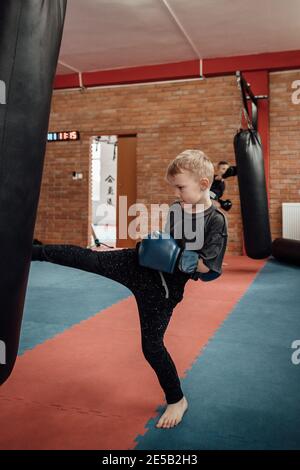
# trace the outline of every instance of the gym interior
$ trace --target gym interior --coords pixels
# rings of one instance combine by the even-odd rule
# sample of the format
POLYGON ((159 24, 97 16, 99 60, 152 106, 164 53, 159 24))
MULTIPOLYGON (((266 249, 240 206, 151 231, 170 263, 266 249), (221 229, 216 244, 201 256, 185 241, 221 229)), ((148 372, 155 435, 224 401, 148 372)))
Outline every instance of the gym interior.
MULTIPOLYGON (((14 0, 0 4, 0 291, 0 423, 0 450, 300 450, 300 268, 300 9, 298 0, 285 3, 277 0, 242 2, 227 0, 127 0, 112 2, 105 0, 14 0), (128 249, 142 257, 139 245, 151 230, 163 230, 169 207, 179 197, 165 179, 167 166, 187 148, 203 152, 214 165, 214 182, 223 183, 221 195, 209 188, 210 203, 227 222, 228 235, 221 275, 210 282, 187 280, 183 299, 175 306, 163 343, 174 360, 188 406, 179 422, 157 428, 157 423, 166 408, 164 393, 141 348, 138 306, 131 289, 105 275, 51 262, 41 263, 32 259, 32 245, 42 248, 51 245, 75 245, 99 256, 128 249), (130 238, 127 232, 141 212, 139 236, 130 238), (127 209, 136 206, 136 214, 127 209)), ((145 294, 155 288, 149 281, 145 294)))

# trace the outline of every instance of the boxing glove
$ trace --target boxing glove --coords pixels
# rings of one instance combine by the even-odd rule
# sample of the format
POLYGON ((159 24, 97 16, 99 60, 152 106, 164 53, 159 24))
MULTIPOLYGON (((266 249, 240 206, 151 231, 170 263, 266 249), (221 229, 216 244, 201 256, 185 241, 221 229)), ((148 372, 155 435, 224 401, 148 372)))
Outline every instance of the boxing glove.
POLYGON ((230 210, 232 206, 232 202, 229 199, 225 200, 219 199, 219 203, 220 203, 222 209, 226 211, 229 211, 230 210))
POLYGON ((190 274, 194 274, 197 269, 199 258, 197 252, 189 250, 183 250, 181 254, 179 256, 178 267, 181 271, 190 274))
POLYGON ((237 166, 229 166, 229 167, 226 171, 222 176, 223 179, 225 179, 229 177, 236 176, 237 174, 237 166))
POLYGON ((189 274, 194 281, 199 279, 205 282, 211 281, 216 279, 222 274, 215 271, 209 270, 208 272, 204 273, 197 271, 199 257, 197 253, 189 250, 183 250, 179 258, 178 266, 180 270, 189 274))
POLYGON ((159 231, 155 231, 150 233, 138 243, 136 247, 138 254, 139 265, 165 272, 173 273, 175 269, 181 250, 175 239, 168 233, 159 231))
POLYGON ((175 239, 169 234, 165 232, 155 231, 148 234, 146 238, 143 239, 136 244, 136 250, 138 254, 139 265, 165 272, 173 273, 176 267, 183 272, 189 274, 191 278, 195 280, 210 281, 218 278, 221 274, 211 270, 206 273, 202 273, 197 270, 199 258, 197 252, 190 250, 182 250, 178 245, 175 239))

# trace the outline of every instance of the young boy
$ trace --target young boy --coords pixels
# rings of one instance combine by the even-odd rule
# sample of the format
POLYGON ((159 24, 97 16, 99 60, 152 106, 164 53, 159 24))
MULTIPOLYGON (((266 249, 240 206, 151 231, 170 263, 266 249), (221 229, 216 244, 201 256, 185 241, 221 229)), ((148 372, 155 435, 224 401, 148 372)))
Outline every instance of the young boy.
MULTIPOLYGON (((199 259, 195 273, 190 274, 181 270, 177 265, 173 273, 163 273, 140 265, 137 248, 128 248, 99 252, 73 245, 43 245, 33 246, 32 260, 46 261, 95 273, 119 282, 131 290, 137 302, 141 331, 141 343, 143 354, 155 372, 166 397, 167 406, 156 426, 160 428, 170 428, 176 426, 181 420, 188 406, 187 400, 183 393, 175 365, 163 342, 164 335, 175 307, 183 298, 184 289, 188 280, 213 275, 217 277, 222 273, 221 268, 227 242, 227 223, 224 214, 212 204, 209 193, 214 174, 214 167, 210 160, 200 150, 186 150, 176 157, 167 168, 166 180, 174 188, 176 196, 180 198, 169 209, 167 224, 172 234, 177 223, 182 223, 188 216, 195 222, 200 215, 204 223, 204 242, 202 248, 197 251, 199 259), (181 206, 180 214, 186 216, 180 220, 172 219, 174 205, 181 206), (199 206, 203 211, 199 213, 199 206)), ((178 241, 184 249, 186 241, 184 237, 178 241)))

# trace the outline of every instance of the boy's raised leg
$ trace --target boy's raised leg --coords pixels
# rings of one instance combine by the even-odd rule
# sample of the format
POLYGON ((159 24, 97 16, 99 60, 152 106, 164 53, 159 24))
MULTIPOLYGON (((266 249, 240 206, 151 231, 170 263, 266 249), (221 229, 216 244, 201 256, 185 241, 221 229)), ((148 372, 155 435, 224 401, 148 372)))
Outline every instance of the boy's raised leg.
POLYGON ((93 273, 98 274, 119 282, 130 289, 132 288, 133 278, 135 278, 138 268, 138 264, 136 252, 135 248, 126 248, 118 250, 98 251, 93 250, 74 245, 60 244, 48 244, 43 245, 33 245, 32 252, 32 261, 45 261, 60 265, 78 269, 93 273))

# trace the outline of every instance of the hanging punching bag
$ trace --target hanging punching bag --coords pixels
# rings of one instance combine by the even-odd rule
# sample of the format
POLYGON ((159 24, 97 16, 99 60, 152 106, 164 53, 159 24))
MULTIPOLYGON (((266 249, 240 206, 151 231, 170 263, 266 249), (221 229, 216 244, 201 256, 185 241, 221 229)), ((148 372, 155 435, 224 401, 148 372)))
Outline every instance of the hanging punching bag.
MULTIPOLYGON (((268 202, 265 175, 263 154, 260 136, 257 130, 257 106, 252 106, 252 122, 250 119, 247 106, 245 85, 244 78, 239 83, 241 88, 244 112, 248 125, 248 129, 242 129, 234 136, 234 144, 235 156, 238 170, 237 173, 240 196, 240 201, 242 218, 245 249, 248 256, 254 259, 262 259, 271 255, 271 235, 269 219, 268 202)), ((254 97, 248 88, 248 92, 254 100, 254 97)))
POLYGON ((61 41, 67 0, 15 0, 0 2, 0 383, 4 382, 12 371, 17 355, 21 323, 31 257, 32 242, 41 183, 53 83, 61 41))

